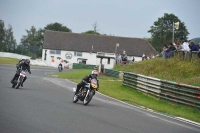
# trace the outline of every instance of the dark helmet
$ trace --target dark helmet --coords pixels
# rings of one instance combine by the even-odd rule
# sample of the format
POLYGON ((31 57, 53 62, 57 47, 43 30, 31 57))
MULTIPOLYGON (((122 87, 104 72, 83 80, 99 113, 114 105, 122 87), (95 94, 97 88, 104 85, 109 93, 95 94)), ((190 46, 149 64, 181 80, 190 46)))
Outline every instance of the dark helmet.
POLYGON ((30 60, 28 59, 27 59, 23 62, 27 65, 30 64, 30 60))

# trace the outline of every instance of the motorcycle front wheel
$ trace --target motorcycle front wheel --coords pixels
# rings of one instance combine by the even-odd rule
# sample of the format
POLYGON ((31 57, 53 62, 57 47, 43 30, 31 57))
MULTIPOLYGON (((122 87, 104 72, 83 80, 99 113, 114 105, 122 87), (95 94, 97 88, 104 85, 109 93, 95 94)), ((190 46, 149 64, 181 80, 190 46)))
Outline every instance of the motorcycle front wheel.
POLYGON ((13 84, 12 87, 13 89, 15 86, 15 84, 13 84))
POLYGON ((74 103, 78 102, 78 98, 74 93, 73 99, 73 103, 74 103))
POLYGON ((21 75, 18 83, 17 82, 16 89, 18 89, 20 85, 21 85, 23 81, 23 77, 21 75))
POLYGON ((86 106, 91 100, 94 94, 93 90, 92 92, 91 90, 88 95, 88 96, 85 97, 83 101, 83 104, 86 106))

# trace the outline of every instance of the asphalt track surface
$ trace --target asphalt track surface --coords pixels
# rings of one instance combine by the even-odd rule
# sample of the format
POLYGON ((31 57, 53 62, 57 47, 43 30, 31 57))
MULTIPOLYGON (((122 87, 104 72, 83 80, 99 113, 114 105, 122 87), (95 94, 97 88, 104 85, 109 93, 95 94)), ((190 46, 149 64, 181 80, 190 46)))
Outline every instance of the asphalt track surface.
POLYGON ((32 74, 27 74, 27 79, 23 87, 16 89, 11 87, 10 81, 16 70, 15 65, 0 65, 0 133, 200 133, 200 126, 183 121, 144 109, 132 106, 108 97, 98 93, 94 96, 91 102, 85 107, 79 100, 76 104, 72 102, 73 95, 72 88, 76 86, 76 84, 65 79, 60 79, 55 77, 51 77, 44 73, 56 72, 58 69, 39 67, 31 67, 32 74))

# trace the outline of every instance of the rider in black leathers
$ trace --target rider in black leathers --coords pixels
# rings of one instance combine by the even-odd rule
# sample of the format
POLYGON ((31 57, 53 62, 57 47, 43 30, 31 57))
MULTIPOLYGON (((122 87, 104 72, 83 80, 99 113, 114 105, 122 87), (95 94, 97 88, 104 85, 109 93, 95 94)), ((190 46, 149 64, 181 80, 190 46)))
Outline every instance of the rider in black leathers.
POLYGON ((61 62, 58 66, 58 70, 60 65, 61 68, 61 72, 63 69, 62 64, 61 62))
POLYGON ((98 71, 97 70, 93 70, 92 73, 84 77, 81 82, 77 84, 77 89, 76 90, 75 95, 79 92, 80 88, 85 86, 85 84, 90 82, 90 79, 95 78, 96 78, 98 85, 98 86, 96 90, 98 91, 99 89, 99 83, 97 78, 98 74, 98 71))
MULTIPOLYGON (((20 75, 21 70, 27 71, 31 74, 30 68, 29 63, 30 65, 30 61, 31 60, 27 59, 25 61, 17 65, 17 69, 16 73, 11 81, 11 83, 13 83, 14 79, 20 75)), ((23 84, 27 78, 26 75, 21 85, 23 88, 23 84)))

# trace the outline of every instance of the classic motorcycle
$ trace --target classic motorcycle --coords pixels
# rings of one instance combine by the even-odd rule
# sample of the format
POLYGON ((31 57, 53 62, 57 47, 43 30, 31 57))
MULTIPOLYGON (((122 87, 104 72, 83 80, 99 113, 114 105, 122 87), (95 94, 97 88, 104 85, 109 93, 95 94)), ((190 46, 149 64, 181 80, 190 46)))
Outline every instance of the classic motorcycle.
POLYGON ((62 71, 62 67, 60 66, 58 66, 59 73, 60 72, 62 71))
POLYGON ((18 89, 19 87, 22 83, 26 75, 26 71, 20 70, 20 75, 14 79, 13 83, 12 88, 14 88, 18 89))
MULTIPOLYGON (((95 94, 95 91, 98 87, 98 83, 96 79, 94 78, 92 79, 91 79, 89 83, 86 83, 84 87, 80 88, 79 92, 76 94, 74 94, 73 99, 73 103, 75 103, 79 101, 77 100, 83 101, 83 104, 86 105, 90 102, 92 98, 95 94)), ((75 93, 76 92, 76 88, 73 88, 73 92, 75 93)))

